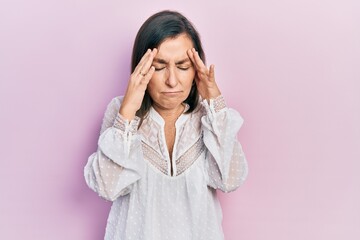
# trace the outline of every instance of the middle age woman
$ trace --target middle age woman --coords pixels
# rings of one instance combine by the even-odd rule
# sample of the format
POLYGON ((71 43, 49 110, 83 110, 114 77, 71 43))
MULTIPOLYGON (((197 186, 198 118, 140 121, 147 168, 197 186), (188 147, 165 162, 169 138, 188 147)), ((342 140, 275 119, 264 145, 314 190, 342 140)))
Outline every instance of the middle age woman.
POLYGON ((221 225, 222 217, 221 208, 216 195, 216 189, 228 192, 235 190, 246 178, 248 169, 246 160, 240 144, 236 137, 244 119, 235 110, 227 107, 215 80, 214 64, 207 68, 199 34, 189 20, 180 13, 172 11, 162 11, 151 16, 141 27, 135 40, 132 58, 132 71, 125 96, 115 97, 108 105, 100 132, 98 150, 90 156, 84 172, 87 184, 102 197, 113 202, 107 225, 105 239, 151 239, 155 240, 170 239, 195 239, 218 240, 224 238, 221 225))

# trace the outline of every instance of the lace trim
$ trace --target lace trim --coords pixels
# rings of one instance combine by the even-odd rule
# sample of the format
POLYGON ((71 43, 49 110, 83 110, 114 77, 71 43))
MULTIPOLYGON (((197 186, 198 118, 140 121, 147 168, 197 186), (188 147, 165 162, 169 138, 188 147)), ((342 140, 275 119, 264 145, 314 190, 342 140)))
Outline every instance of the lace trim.
POLYGON ((195 162, 205 149, 205 146, 203 142, 202 137, 200 137, 194 145, 190 148, 180 157, 176 160, 177 172, 177 176, 181 174, 187 169, 195 162))
POLYGON ((146 144, 147 143, 142 142, 142 151, 143 149, 144 158, 148 161, 160 171, 165 174, 168 175, 167 167, 167 163, 166 160, 161 157, 159 153, 154 150, 153 148, 146 144))
MULTIPOLYGON (((199 157, 205 149, 205 145, 204 145, 202 137, 200 137, 186 152, 175 161, 177 167, 177 171, 176 176, 180 175, 188 169, 199 157)), ((146 143, 142 142, 142 147, 145 159, 160 171, 165 174, 168 175, 168 162, 164 159, 161 156, 161 155, 148 145, 146 143)))
POLYGON ((226 105, 224 97, 221 95, 217 97, 213 100, 213 101, 215 112, 219 112, 221 110, 226 107, 226 105))
POLYGON ((116 117, 113 124, 114 127, 126 133, 129 132, 133 134, 134 135, 137 131, 137 127, 139 123, 140 119, 140 118, 136 116, 133 120, 129 122, 129 121, 123 118, 120 113, 117 113, 116 117))

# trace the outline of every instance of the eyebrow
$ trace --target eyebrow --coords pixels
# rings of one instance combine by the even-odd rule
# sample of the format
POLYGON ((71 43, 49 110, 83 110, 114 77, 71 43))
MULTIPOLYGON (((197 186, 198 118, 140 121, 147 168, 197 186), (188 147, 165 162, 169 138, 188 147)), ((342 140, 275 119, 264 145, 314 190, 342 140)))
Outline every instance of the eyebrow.
MULTIPOLYGON (((154 62, 161 64, 166 64, 169 63, 165 60, 160 58, 154 58, 153 61, 154 62)), ((178 61, 174 64, 179 65, 186 63, 191 61, 190 60, 189 58, 185 58, 185 59, 178 61)))

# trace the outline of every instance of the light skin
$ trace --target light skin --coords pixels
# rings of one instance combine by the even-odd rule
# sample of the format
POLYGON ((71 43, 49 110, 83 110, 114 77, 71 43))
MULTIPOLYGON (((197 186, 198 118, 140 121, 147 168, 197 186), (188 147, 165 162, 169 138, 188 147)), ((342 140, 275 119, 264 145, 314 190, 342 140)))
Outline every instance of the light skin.
POLYGON ((195 79, 200 96, 204 99, 210 99, 218 97, 221 93, 215 81, 214 66, 213 64, 208 69, 195 49, 191 40, 186 34, 181 34, 175 38, 166 39, 157 49, 149 50, 146 52, 131 75, 127 89, 119 113, 126 119, 131 120, 135 117, 136 111, 140 108, 146 88, 154 103, 152 107, 161 115, 165 122, 165 136, 170 156, 171 158, 176 133, 175 128, 175 123, 177 119, 184 111, 184 101, 188 96, 194 80, 195 79))

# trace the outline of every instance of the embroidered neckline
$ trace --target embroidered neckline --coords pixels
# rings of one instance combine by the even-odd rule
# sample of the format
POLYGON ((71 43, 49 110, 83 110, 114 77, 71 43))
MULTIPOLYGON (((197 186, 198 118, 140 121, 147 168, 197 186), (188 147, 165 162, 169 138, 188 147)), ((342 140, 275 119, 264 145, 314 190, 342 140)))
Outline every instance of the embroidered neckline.
MULTIPOLYGON (((175 176, 179 176, 192 166, 192 165, 199 157, 205 149, 205 146, 203 142, 202 136, 200 136, 196 142, 189 148, 179 157, 175 160, 176 166, 177 171, 175 176)), ((146 143, 142 141, 142 148, 145 160, 147 161, 162 173, 166 175, 170 176, 170 172, 168 170, 168 166, 169 162, 165 159, 154 149, 146 143)))

